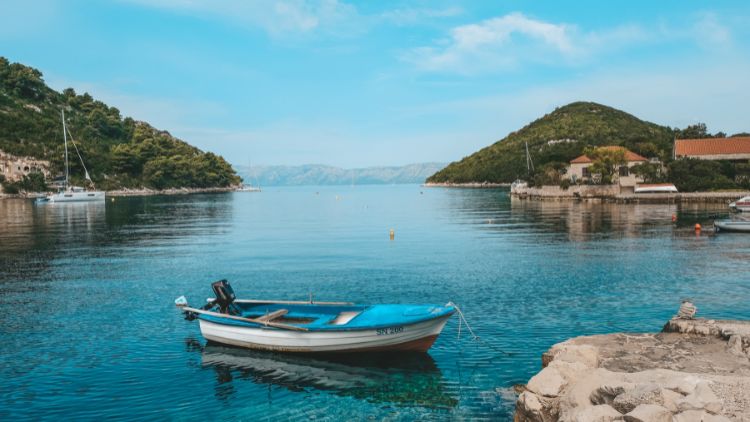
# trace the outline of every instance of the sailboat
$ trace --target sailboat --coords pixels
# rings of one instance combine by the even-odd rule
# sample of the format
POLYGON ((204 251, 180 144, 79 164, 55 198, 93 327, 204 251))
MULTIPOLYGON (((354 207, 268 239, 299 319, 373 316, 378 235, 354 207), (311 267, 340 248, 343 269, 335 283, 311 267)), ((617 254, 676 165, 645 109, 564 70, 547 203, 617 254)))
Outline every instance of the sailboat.
MULTIPOLYGON (((528 142, 525 142, 526 161, 527 167, 527 176, 531 179, 531 175, 534 170, 534 165, 530 155, 528 146, 528 142)), ((524 189, 528 187, 528 183, 520 178, 511 183, 511 193, 518 191, 516 190, 524 189)))
POLYGON ((46 201, 51 202, 82 202, 105 201, 105 191, 96 191, 79 151, 71 135, 71 142, 80 160, 85 173, 85 178, 95 190, 87 190, 84 188, 71 185, 69 181, 69 171, 68 148, 67 136, 69 132, 67 129, 65 121, 64 110, 61 110, 61 114, 63 129, 63 134, 65 149, 65 180, 62 191, 45 196, 46 201))

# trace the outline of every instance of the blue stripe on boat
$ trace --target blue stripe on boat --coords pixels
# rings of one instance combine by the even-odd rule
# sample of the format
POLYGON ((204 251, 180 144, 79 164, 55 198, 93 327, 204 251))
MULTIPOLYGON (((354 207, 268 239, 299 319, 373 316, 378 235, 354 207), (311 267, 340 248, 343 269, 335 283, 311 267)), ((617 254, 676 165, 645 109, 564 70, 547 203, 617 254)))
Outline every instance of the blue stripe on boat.
MULTIPOLYGON (((282 309, 290 311, 283 317, 289 319, 313 319, 308 323, 284 322, 306 328, 311 332, 320 331, 343 331, 366 330, 397 326, 410 325, 450 315, 456 312, 453 306, 384 304, 368 306, 362 305, 341 306, 337 305, 295 304, 279 304, 275 303, 261 304, 234 303, 240 308, 243 317, 254 318, 282 309), (342 312, 361 312, 347 323, 342 325, 334 325, 330 323, 342 312)), ((220 324, 247 327, 262 327, 270 329, 276 329, 257 324, 209 315, 201 314, 198 318, 220 324)))

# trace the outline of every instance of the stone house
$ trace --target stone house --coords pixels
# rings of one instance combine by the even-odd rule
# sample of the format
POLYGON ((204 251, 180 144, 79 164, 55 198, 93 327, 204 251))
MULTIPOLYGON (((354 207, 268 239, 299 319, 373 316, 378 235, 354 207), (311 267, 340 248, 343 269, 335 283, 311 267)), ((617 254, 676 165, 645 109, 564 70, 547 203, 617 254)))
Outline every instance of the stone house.
POLYGON ((741 161, 750 160, 750 136, 745 136, 741 137, 717 138, 695 139, 677 139, 674 143, 674 158, 692 158, 706 160, 724 160, 741 161))
POLYGON ((0 174, 4 176, 7 181, 14 182, 21 180, 25 176, 34 172, 40 172, 48 179, 50 175, 50 162, 45 160, 39 160, 33 157, 19 157, 0 151, 0 174))
MULTIPOLYGON (((626 164, 619 167, 615 174, 615 178, 619 186, 624 187, 633 187, 644 181, 642 179, 631 172, 629 169, 638 164, 648 163, 648 159, 625 148, 620 146, 607 146, 602 148, 613 150, 623 150, 625 154, 626 164)), ((589 167, 593 164, 593 160, 584 154, 570 161, 570 165, 567 170, 565 176, 573 182, 582 181, 596 180, 596 175, 590 173, 589 167)))

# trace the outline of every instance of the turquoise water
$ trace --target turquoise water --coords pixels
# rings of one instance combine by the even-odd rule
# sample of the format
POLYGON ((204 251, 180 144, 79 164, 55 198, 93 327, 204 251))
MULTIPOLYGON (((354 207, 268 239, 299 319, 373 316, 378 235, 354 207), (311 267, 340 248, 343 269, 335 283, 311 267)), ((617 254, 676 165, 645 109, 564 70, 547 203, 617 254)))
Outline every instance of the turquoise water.
POLYGON ((224 420, 477 419, 502 420, 511 418, 514 398, 510 386, 524 382, 540 368, 542 353, 553 344, 575 335, 627 331, 657 331, 676 310, 682 297, 693 298, 702 314, 718 318, 750 318, 748 271, 750 236, 692 232, 694 223, 710 224, 710 214, 724 211, 724 207, 679 209, 676 205, 621 205, 515 201, 502 190, 425 189, 418 186, 358 186, 340 187, 270 188, 262 192, 164 197, 120 198, 102 205, 38 205, 22 200, 0 200, 0 419, 131 419, 224 420), (321 358, 251 352, 205 344, 195 323, 184 321, 172 301, 182 293, 197 304, 210 295, 209 282, 229 278, 240 297, 268 299, 306 299, 374 302, 459 304, 482 341, 472 341, 464 328, 459 339, 454 316, 428 355, 321 358), (673 212, 680 216, 677 226, 670 221, 673 212), (393 227, 396 240, 388 240, 393 227))

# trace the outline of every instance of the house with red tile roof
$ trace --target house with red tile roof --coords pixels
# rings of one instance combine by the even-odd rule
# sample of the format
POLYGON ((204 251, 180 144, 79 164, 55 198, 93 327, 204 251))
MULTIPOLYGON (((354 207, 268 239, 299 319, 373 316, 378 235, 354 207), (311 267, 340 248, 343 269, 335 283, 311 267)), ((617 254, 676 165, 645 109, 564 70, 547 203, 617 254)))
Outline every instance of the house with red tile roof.
MULTIPOLYGON (((622 187, 633 187, 637 184, 644 181, 629 170, 637 164, 648 162, 648 159, 621 146, 607 146, 599 148, 610 150, 623 150, 627 163, 619 167, 615 175, 618 184, 622 187)), ((574 182, 579 181, 588 181, 594 176, 590 173, 589 168, 592 164, 593 160, 584 154, 570 161, 570 166, 567 170, 566 177, 570 179, 574 182)))
POLYGON ((674 159, 691 158, 707 160, 750 160, 750 136, 736 136, 738 137, 720 138, 692 139, 681 139, 675 140, 674 147, 674 159))

